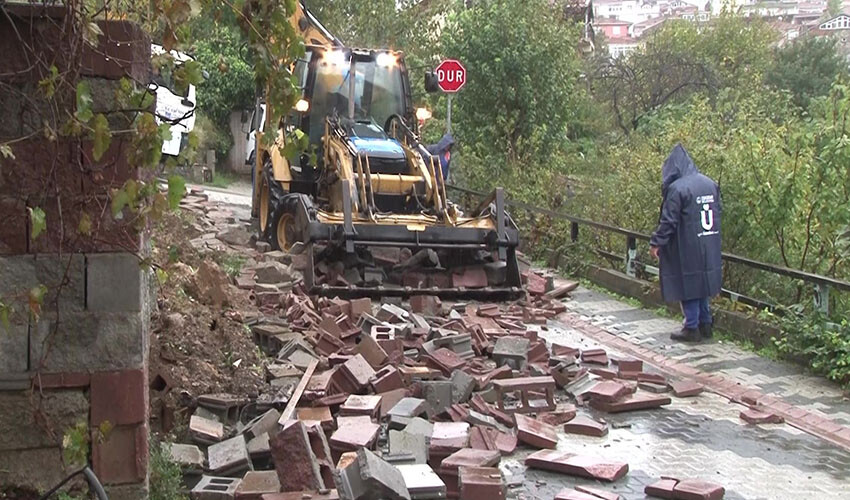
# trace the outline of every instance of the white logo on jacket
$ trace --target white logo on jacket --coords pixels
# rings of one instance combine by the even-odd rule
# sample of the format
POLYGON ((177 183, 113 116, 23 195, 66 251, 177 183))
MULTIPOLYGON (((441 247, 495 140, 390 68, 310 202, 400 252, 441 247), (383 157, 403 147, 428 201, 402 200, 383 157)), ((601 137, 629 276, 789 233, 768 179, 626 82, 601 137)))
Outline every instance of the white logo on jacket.
POLYGON ((696 202, 702 205, 700 213, 700 221, 703 231, 697 234, 698 237, 708 236, 718 234, 718 231, 713 230, 714 228, 714 217, 713 210, 711 205, 714 201, 714 195, 706 195, 704 196, 700 196, 696 198, 696 202))

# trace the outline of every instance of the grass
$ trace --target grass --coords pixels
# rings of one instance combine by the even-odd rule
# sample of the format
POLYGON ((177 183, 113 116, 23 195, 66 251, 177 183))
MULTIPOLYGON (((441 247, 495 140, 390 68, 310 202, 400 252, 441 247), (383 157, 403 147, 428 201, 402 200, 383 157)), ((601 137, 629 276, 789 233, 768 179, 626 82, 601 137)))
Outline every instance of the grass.
POLYGON ((240 178, 236 175, 225 171, 216 171, 213 177, 212 182, 204 183, 206 185, 221 188, 228 188, 240 178))

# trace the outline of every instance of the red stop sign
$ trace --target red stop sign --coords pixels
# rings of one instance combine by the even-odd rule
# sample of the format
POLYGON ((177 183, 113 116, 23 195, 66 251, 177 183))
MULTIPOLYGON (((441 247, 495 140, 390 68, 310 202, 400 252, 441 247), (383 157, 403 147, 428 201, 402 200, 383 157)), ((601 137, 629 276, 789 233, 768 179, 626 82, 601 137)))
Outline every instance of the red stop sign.
POLYGON ((454 93, 461 89, 466 84, 466 69, 459 61, 452 59, 448 59, 441 62, 436 69, 436 73, 439 86, 443 92, 454 93))

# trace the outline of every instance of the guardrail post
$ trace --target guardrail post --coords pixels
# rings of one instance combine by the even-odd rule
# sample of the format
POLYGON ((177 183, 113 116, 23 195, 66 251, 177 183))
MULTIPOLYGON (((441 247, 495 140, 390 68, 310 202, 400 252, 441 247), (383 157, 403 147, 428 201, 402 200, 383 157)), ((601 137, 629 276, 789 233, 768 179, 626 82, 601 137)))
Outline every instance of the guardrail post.
POLYGON ((626 262, 626 274, 630 276, 636 276, 634 263, 637 255, 636 244, 636 238, 633 236, 627 236, 626 240, 627 244, 626 262))
POLYGON ((819 283, 815 285, 815 305, 819 311, 827 315, 829 314, 829 285, 819 283))
POLYGON ((579 231, 579 224, 576 222, 571 222, 570 225, 570 236, 571 242, 575 243, 576 242, 578 241, 579 231))

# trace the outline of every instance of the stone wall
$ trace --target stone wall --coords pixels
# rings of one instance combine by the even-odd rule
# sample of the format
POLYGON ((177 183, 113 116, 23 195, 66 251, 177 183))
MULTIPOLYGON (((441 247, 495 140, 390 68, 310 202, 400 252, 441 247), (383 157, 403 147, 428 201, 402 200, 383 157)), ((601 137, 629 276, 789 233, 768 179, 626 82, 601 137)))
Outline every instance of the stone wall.
POLYGON ((12 141, 13 158, 0 158, 0 300, 14 308, 7 328, 0 326, 0 485, 28 486, 42 492, 62 480, 72 466, 63 462, 62 441, 68 430, 81 423, 88 424, 91 437, 89 461, 113 499, 146 497, 148 478, 148 341, 151 300, 150 274, 138 261, 146 250, 145 234, 131 218, 115 221, 109 208, 111 190, 143 175, 126 157, 130 137, 115 136, 109 149, 98 162, 92 158, 91 143, 84 135, 47 137, 41 130, 46 119, 69 108, 78 79, 87 79, 92 89, 94 112, 107 112, 112 126, 131 120, 133 115, 116 111, 115 90, 124 76, 143 86, 150 76, 150 41, 137 25, 120 21, 100 22, 102 35, 96 48, 73 42, 63 8, 20 6, 3 6, 6 15, 0 15, 0 102, 4 103, 4 118, 0 122, 0 144, 12 141), (37 83, 47 77, 50 65, 74 79, 63 84, 53 101, 45 98, 37 83), (45 211, 47 227, 35 240, 30 237, 31 223, 28 210, 37 207, 45 211), (28 299, 30 290, 40 285, 48 287, 38 319, 32 315, 28 299), (91 231, 78 230, 84 217, 91 223, 91 231))

